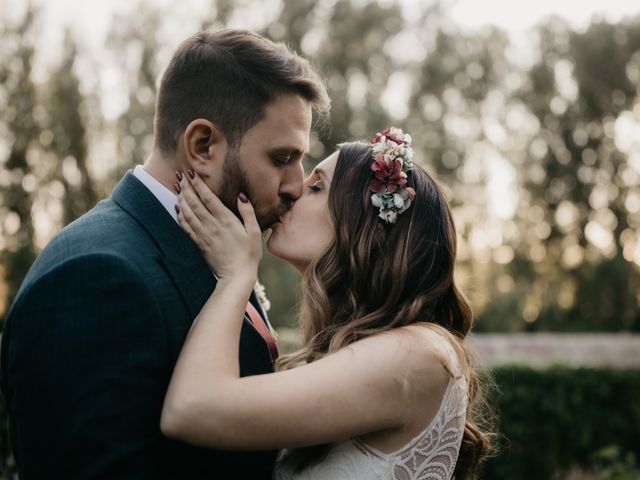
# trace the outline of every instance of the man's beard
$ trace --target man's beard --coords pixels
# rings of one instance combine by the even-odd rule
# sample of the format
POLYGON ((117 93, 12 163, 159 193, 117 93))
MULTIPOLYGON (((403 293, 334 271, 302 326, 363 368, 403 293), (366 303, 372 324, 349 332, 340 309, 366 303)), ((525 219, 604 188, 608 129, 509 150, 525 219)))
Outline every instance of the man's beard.
MULTIPOLYGON (((253 197, 253 190, 250 186, 246 175, 240 166, 237 149, 232 149, 228 153, 225 159, 223 170, 223 180, 219 197, 226 207, 230 209, 237 217, 241 219, 237 206, 237 199, 240 192, 245 193, 251 201, 253 197)), ((280 220, 278 219, 291 208, 293 202, 284 203, 281 201, 277 206, 264 213, 257 211, 257 205, 253 204, 256 214, 258 222, 262 231, 269 229, 275 223, 280 220)))

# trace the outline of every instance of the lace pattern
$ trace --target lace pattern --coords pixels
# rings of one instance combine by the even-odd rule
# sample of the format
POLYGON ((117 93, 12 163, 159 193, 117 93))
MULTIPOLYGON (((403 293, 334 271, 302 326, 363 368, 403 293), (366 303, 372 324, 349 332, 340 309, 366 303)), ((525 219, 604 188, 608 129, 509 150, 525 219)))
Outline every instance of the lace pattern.
POLYGON ((429 426, 400 450, 386 454, 375 449, 356 439, 352 440, 366 452, 387 464, 393 466, 393 477, 384 477, 400 480, 449 480, 453 473, 457 459, 464 429, 466 413, 466 390, 463 380, 450 380, 439 411, 429 426))
MULTIPOLYGON (((464 431, 468 398, 468 389, 466 379, 461 377, 456 379, 450 379, 439 409, 429 426, 400 449, 390 453, 384 453, 355 438, 336 444, 322 463, 310 466, 301 472, 294 473, 278 467, 273 477, 277 480, 354 480, 358 479, 375 480, 450 480, 453 475, 464 431)), ((451 346, 447 344, 453 369, 458 372, 457 359, 451 346)))

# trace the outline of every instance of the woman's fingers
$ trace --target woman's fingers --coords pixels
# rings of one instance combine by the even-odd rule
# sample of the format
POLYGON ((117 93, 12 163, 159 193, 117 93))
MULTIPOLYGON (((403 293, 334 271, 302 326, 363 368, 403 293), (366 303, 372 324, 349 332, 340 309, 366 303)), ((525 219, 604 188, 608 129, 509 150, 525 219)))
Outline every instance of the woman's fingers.
POLYGON ((178 206, 177 210, 179 223, 197 245, 200 246, 201 239, 204 231, 204 228, 200 219, 196 216, 188 202, 186 200, 182 192, 178 196, 178 206))
POLYGON ((192 170, 189 170, 186 175, 188 182, 203 204, 211 214, 218 217, 227 213, 227 208, 218 197, 214 194, 206 183, 202 179, 199 175, 192 170))
POLYGON ((178 221, 180 225, 183 229, 194 242, 197 243, 197 236, 193 230, 191 226, 186 220, 179 205, 176 205, 177 215, 178 221))
POLYGON ((240 193, 237 200, 239 212, 243 220, 244 226, 248 241, 248 250, 246 250, 247 260, 255 259, 258 263, 262 258, 262 239, 261 230, 256 217, 253 207, 245 193, 240 193))
POLYGON ((245 229, 249 235, 254 236, 261 236, 261 232, 260 227, 257 220, 254 209, 246 194, 241 192, 238 197, 238 209, 243 221, 245 229))
POLYGON ((246 195, 239 196, 237 205, 241 220, 226 207, 195 172, 190 171, 185 175, 176 174, 179 182, 176 188, 179 205, 178 219, 182 227, 202 252, 210 268, 221 278, 228 275, 232 275, 240 269, 256 268, 262 256, 262 245, 260 228, 253 209, 246 195))
POLYGON ((205 206, 190 182, 185 178, 188 174, 182 176, 178 183, 178 188, 176 192, 180 198, 181 196, 189 206, 194 215, 199 219, 201 223, 207 223, 214 218, 211 211, 205 206))

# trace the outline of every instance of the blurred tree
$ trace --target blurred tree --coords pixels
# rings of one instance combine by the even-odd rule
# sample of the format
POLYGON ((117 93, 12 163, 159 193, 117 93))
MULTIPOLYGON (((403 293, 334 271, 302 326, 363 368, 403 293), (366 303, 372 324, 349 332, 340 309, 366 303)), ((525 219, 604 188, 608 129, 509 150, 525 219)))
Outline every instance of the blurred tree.
POLYGON ((114 22, 108 40, 109 47, 116 52, 125 52, 117 57, 120 71, 125 77, 128 90, 128 107, 120 116, 117 123, 118 151, 118 169, 112 173, 113 181, 118 181, 126 170, 137 164, 143 163, 153 147, 153 124, 156 90, 156 82, 161 67, 158 63, 160 45, 155 37, 160 25, 161 13, 150 1, 142 1, 138 7, 138 14, 133 17, 121 18, 114 22))
POLYGON ((3 170, 0 179, 0 189, 1 201, 0 210, 2 243, 3 247, 0 252, 2 263, 2 274, 6 283, 6 301, 0 303, 0 315, 4 314, 5 307, 10 304, 36 255, 34 243, 34 227, 31 214, 32 202, 31 193, 35 187, 35 178, 32 173, 34 166, 30 161, 30 147, 39 134, 40 128, 36 119, 42 112, 37 109, 35 97, 35 88, 31 78, 32 63, 34 55, 34 25, 37 13, 30 4, 23 17, 17 24, 3 23, 0 69, 1 106, 0 110, 4 112, 0 121, 3 140, 9 152, 7 157, 2 158, 3 170))
POLYGON ((459 277, 464 288, 469 287, 474 309, 481 312, 495 297, 498 284, 496 277, 502 275, 501 263, 507 261, 491 253, 506 241, 501 222, 490 211, 492 176, 499 166, 504 167, 514 160, 508 157, 520 132, 508 132, 509 126, 505 119, 508 106, 508 88, 503 84, 511 68, 505 56, 509 41, 505 34, 494 28, 488 28, 472 35, 466 34, 453 24, 441 4, 435 3, 432 7, 424 10, 411 29, 403 29, 403 35, 409 35, 424 49, 420 56, 408 63, 409 72, 413 72, 414 84, 409 103, 410 107, 405 123, 414 136, 414 144, 423 159, 423 164, 446 188, 452 208, 458 234, 459 277))
MULTIPOLYGON (((584 33, 572 32, 563 20, 555 18, 539 28, 540 52, 539 60, 530 71, 529 80, 517 94, 537 120, 539 128, 528 144, 528 154, 519 172, 523 187, 517 222, 527 234, 517 248, 518 259, 509 268, 520 287, 516 291, 520 294, 513 307, 523 312, 528 330, 639 330, 638 297, 640 278, 636 259, 623 257, 624 239, 637 237, 638 208, 630 212, 627 206, 630 195, 637 195, 639 172, 629 164, 629 155, 618 148, 620 141, 616 137, 616 119, 628 112, 637 112, 637 82, 628 77, 637 62, 640 41, 637 19, 616 24, 594 23, 584 33)), ((499 300, 485 315, 505 316, 499 300)))
POLYGON ((79 89, 79 83, 74 71, 77 49, 71 33, 67 30, 64 48, 65 55, 57 70, 53 74, 49 82, 48 99, 48 125, 51 142, 50 150, 55 156, 54 160, 57 167, 53 173, 52 181, 61 181, 64 187, 62 226, 70 223, 95 205, 97 197, 88 168, 86 131, 84 118, 85 114, 82 94, 79 89))

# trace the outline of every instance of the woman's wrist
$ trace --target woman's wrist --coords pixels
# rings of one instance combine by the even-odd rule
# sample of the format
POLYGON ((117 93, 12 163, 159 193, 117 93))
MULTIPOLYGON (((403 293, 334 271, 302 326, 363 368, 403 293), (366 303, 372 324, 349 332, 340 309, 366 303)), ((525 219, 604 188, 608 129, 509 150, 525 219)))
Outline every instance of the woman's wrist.
POLYGON ((233 272, 233 274, 220 276, 218 277, 217 288, 225 285, 232 286, 239 289, 251 291, 254 287, 257 280, 257 269, 250 269, 240 269, 233 272))

